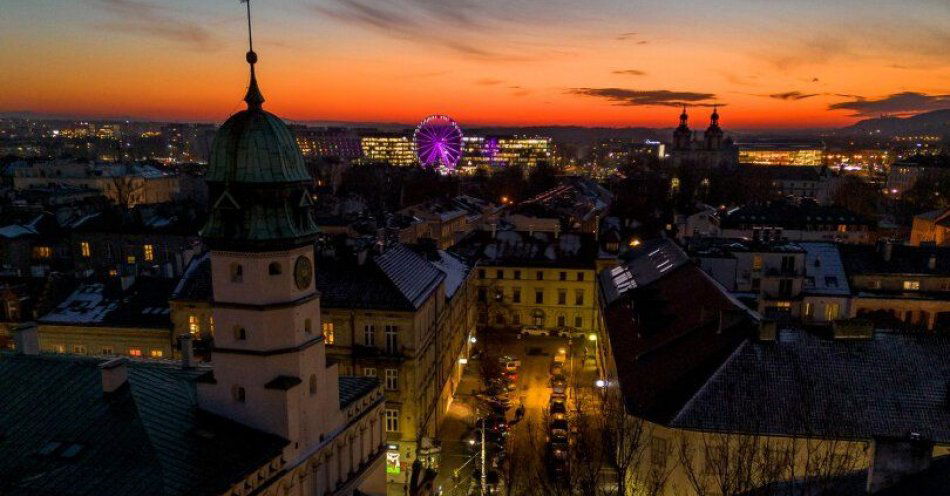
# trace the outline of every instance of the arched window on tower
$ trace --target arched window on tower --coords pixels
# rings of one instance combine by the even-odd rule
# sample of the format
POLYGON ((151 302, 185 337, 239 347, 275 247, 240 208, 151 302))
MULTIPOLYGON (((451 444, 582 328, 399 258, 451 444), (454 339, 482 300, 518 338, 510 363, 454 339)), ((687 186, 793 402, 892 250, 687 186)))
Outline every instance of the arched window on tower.
POLYGON ((235 326, 234 328, 234 332, 235 340, 237 340, 242 341, 247 339, 247 333, 246 329, 240 326, 235 326))
POLYGON ((316 376, 315 374, 311 374, 309 380, 309 394, 312 396, 316 394, 317 390, 317 381, 316 376))
POLYGON ((230 277, 232 283, 239 283, 243 282, 243 267, 241 264, 233 263, 230 266, 230 277))
POLYGON ((304 330, 307 335, 312 334, 312 321, 310 318, 306 318, 304 322, 304 330))
POLYGON ((271 262, 268 267, 269 275, 273 276, 276 275, 280 275, 282 272, 281 264, 278 262, 271 262))
POLYGON ((232 385, 232 396, 234 401, 242 403, 246 402, 246 393, 244 388, 238 385, 232 385))

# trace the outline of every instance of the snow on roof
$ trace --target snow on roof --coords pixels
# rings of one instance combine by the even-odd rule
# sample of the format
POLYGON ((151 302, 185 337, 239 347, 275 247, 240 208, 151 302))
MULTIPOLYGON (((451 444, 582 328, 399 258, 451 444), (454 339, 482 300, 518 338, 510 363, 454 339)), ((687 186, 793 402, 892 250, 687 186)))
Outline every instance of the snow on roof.
POLYGON ((446 251, 439 250, 440 259, 432 262, 433 266, 434 265, 446 275, 445 282, 445 293, 447 298, 451 298, 462 284, 471 268, 460 259, 446 251))
POLYGON ((434 288, 447 276, 416 253, 401 244, 397 244, 381 255, 375 258, 375 262, 402 294, 415 308, 419 308, 434 288))
POLYGON ((833 243, 815 242, 801 242, 797 244, 806 251, 805 272, 806 277, 804 287, 805 294, 839 295, 844 296, 850 295, 850 291, 846 273, 837 247, 833 243))
POLYGON ((115 301, 104 302, 103 292, 105 287, 102 283, 83 285, 77 289, 58 306, 54 310, 41 318, 42 322, 57 323, 94 323, 101 322, 108 313, 116 309, 118 305, 115 301))
POLYGON ((35 230, 31 228, 17 224, 12 224, 4 227, 0 227, 0 236, 9 239, 13 239, 27 235, 38 234, 35 230))

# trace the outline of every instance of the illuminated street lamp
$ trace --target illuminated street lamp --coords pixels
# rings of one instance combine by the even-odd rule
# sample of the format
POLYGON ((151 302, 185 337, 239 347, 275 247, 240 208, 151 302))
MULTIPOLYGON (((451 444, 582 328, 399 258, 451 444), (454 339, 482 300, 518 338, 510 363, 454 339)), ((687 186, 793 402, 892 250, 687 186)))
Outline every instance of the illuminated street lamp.
POLYGON ((598 379, 595 383, 596 387, 603 389, 604 388, 607 386, 607 382, 606 381, 602 379, 598 379))
POLYGON ((477 342, 477 338, 474 336, 472 336, 469 338, 469 342, 473 344, 477 342))
POLYGON ((630 240, 628 244, 631 247, 635 247, 640 245, 641 243, 640 239, 634 238, 630 240))
POLYGON ((596 342, 597 341, 597 337, 595 333, 594 335, 593 333, 588 335, 588 340, 592 342, 596 342))
POLYGON ((467 358, 460 358, 459 360, 459 364, 462 365, 466 365, 468 362, 467 358))

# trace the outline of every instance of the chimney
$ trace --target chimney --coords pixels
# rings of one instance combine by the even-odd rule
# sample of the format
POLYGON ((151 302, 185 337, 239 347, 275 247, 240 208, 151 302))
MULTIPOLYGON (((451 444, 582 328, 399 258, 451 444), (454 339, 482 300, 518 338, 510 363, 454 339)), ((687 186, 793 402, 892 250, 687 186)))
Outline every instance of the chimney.
POLYGON ((189 369, 193 367, 194 352, 193 345, 193 339, 190 333, 186 333, 179 337, 180 346, 182 363, 182 369, 189 369))
POLYGON ((14 345, 18 354, 29 355, 38 355, 40 351, 38 336, 38 329, 35 322, 26 322, 15 327, 12 331, 14 339, 14 345))
POLYGON ((867 481, 867 494, 874 494, 890 488, 908 476, 924 471, 930 467, 934 443, 923 439, 918 433, 911 433, 906 439, 875 439, 872 443, 872 452, 867 481))
POLYGON ((128 379, 128 359, 125 357, 118 357, 99 364, 101 374, 103 394, 113 393, 126 383, 128 379))
POLYGON ((929 258, 928 261, 928 269, 932 271, 937 269, 936 268, 937 261, 937 257, 936 253, 932 253, 929 258))

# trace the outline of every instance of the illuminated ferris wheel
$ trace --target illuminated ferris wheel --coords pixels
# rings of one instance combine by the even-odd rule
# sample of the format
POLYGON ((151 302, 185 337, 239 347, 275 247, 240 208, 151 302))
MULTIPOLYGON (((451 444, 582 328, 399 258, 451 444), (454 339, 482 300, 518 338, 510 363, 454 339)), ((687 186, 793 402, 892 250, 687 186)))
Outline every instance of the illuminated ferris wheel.
POLYGON ((436 168, 444 172, 453 171, 460 160, 462 153, 463 136, 460 127, 452 118, 444 115, 431 115, 423 120, 416 129, 413 136, 418 158, 423 167, 436 168))

